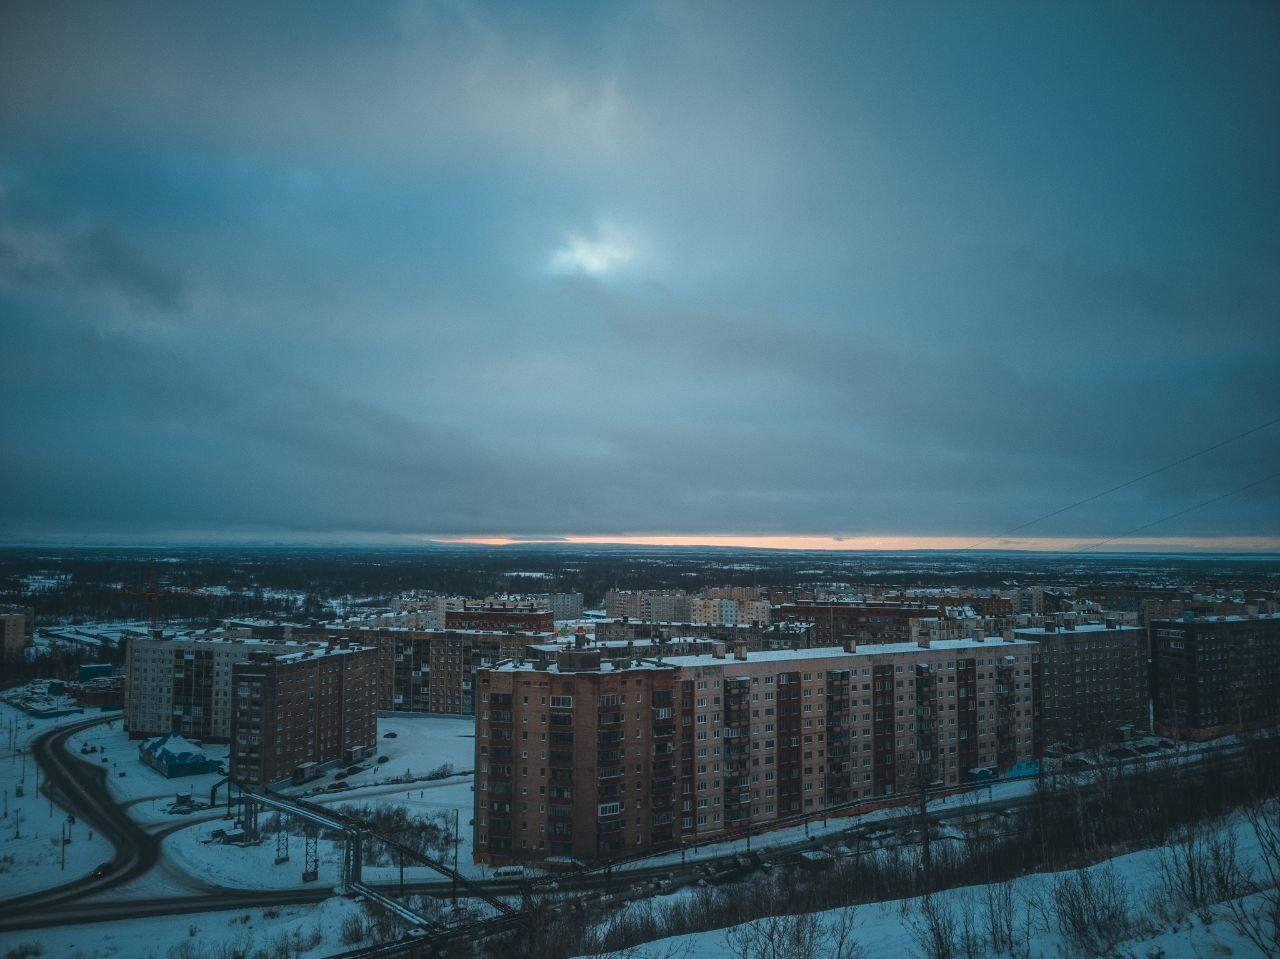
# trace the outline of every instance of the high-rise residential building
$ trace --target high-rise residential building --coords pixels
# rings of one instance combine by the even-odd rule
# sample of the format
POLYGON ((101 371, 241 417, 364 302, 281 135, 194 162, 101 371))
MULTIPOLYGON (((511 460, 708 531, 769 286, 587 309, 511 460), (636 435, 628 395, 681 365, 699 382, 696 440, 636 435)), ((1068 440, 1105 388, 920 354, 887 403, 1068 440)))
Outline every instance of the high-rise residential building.
POLYGON ((1042 672, 1042 739, 1046 745, 1063 744, 1074 747, 1093 746, 1119 738, 1126 733, 1150 728, 1147 638, 1145 630, 1112 620, 1099 624, 1077 624, 1069 622, 1013 630, 1014 637, 1040 643, 1042 672))
POLYGON ((579 592, 549 592, 522 594, 511 596, 494 596, 486 598, 485 603, 512 602, 549 610, 555 620, 568 620, 581 618, 583 610, 583 594, 579 592))
POLYGON ((482 601, 466 601, 460 604, 450 603, 444 611, 443 628, 447 630, 533 632, 552 632, 555 628, 554 617, 551 611, 545 607, 529 603, 482 601))
POLYGON ((1179 620, 1161 620, 1150 623, 1152 708, 1155 730, 1164 736, 1201 741, 1242 729, 1251 729, 1280 722, 1280 612, 1247 616, 1186 617, 1179 620))
POLYGON ((624 617, 635 620, 673 623, 690 621, 689 595, 683 590, 614 590, 607 591, 604 608, 609 616, 619 618, 624 617))
POLYGON ((23 657, 25 648, 32 642, 34 635, 34 609, 30 607, 11 605, 0 605, 0 656, 5 661, 19 660, 23 657))
POLYGON ((379 708, 384 710, 442 714, 473 715, 475 711, 474 679, 476 670, 522 654, 529 645, 550 642, 556 637, 552 632, 485 631, 475 630, 425 630, 331 625, 325 628, 325 634, 376 647, 379 661, 379 708))
POLYGON ((673 848, 684 842, 772 824, 843 802, 911 793, 922 785, 955 784, 1035 770, 1040 689, 1039 645, 1026 640, 973 639, 748 653, 744 645, 708 654, 636 658, 582 646, 478 671, 474 856, 479 862, 593 862, 673 848))
POLYGON ((377 650, 358 646, 333 648, 314 646, 289 652, 255 652, 233 666, 234 701, 230 774, 233 780, 249 784, 275 783, 294 776, 304 769, 358 761, 377 751, 377 650))
POLYGON ((801 601, 774 607, 773 622, 805 623, 812 626, 814 646, 842 645, 847 642, 862 644, 911 642, 911 619, 937 617, 944 615, 944 607, 932 600, 851 602, 841 601, 801 601))
POLYGON ((717 625, 731 625, 748 624, 769 625, 772 606, 764 600, 698 596, 689 599, 689 621, 693 623, 717 625))
POLYGON ((147 738, 175 731, 185 738, 205 742, 228 742, 231 735, 232 701, 232 667, 255 652, 296 648, 296 644, 259 639, 180 635, 160 636, 129 636, 126 646, 124 704, 124 724, 131 738, 147 738))

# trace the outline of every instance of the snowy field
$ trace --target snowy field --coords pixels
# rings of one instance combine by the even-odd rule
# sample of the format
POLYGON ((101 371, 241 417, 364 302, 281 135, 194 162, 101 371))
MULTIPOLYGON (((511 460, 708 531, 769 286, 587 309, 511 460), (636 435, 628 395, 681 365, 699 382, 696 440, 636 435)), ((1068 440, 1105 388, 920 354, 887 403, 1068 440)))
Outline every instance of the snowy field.
MULTIPOLYGON (((123 727, 123 720, 118 717, 108 722, 95 726, 71 737, 67 745, 70 752, 88 761, 102 763, 108 770, 108 781, 112 794, 120 804, 125 806, 133 819, 146 827, 155 824, 167 825, 182 819, 166 811, 178 795, 192 797, 207 804, 211 787, 225 776, 221 773, 212 773, 169 779, 139 760, 139 748, 145 740, 130 740, 123 727), (84 747, 98 750, 87 754, 79 752, 84 747)), ((207 755, 226 765, 229 749, 227 745, 212 744, 201 748, 207 755)), ((225 800, 225 792, 219 791, 219 798, 225 800)))
MULTIPOLYGON (((474 724, 471 718, 415 717, 380 717, 378 753, 389 757, 388 763, 364 763, 368 768, 343 780, 354 787, 334 794, 318 790, 335 781, 335 769, 303 791, 314 802, 338 808, 344 805, 404 805, 411 815, 453 817, 456 811, 462 839, 458 857, 460 871, 481 877, 490 870, 471 864, 471 827, 473 794, 474 724), (447 763, 460 773, 434 782, 419 779, 447 763), (387 732, 396 732, 395 738, 384 738, 387 732)), ((231 827, 225 818, 207 822, 208 812, 196 812, 193 824, 166 837, 163 846, 165 857, 181 871, 221 885, 244 888, 290 888, 302 885, 303 841, 300 825, 285 822, 289 861, 277 865, 277 836, 271 831, 259 846, 223 845, 211 839, 212 831, 231 827)), ((340 880, 342 844, 321 838, 318 842, 320 884, 333 886, 340 880)), ((136 818, 158 817, 172 823, 177 818, 163 813, 163 800, 145 799, 129 809, 136 818)), ((406 878, 440 878, 428 870, 406 870, 406 878)), ((148 795, 155 790, 131 787, 134 797, 148 795)), ((161 783, 186 784, 187 779, 167 781, 159 776, 161 783)), ((371 868, 368 878, 380 878, 379 871, 371 868)))
POLYGON ((84 716, 72 716, 53 719, 36 719, 7 704, 0 704, 0 725, 3 735, 0 745, 0 789, 3 793, 3 808, 0 815, 0 897, 6 898, 55 886, 86 874, 113 856, 112 846, 81 822, 69 825, 66 812, 36 790, 37 771, 34 759, 17 751, 28 749, 31 740, 47 730, 80 721, 84 716), (64 847, 61 840, 65 830, 71 841, 64 847), (24 795, 16 795, 20 787, 24 795))
MULTIPOLYGON (((1055 916, 1053 890, 1059 878, 1087 873, 1096 878, 1111 871, 1118 881, 1114 902, 1150 926, 1113 950, 1115 956, 1161 959, 1201 959, 1227 955, 1240 959, 1263 959, 1264 954, 1232 927, 1224 904, 1177 921, 1158 918, 1152 907, 1160 897, 1159 878, 1160 850, 1152 849, 1120 857, 1079 872, 1034 874, 1011 881, 1015 940, 1019 945, 1018 955, 1031 959, 1059 959, 1081 955, 1063 935, 1055 916)), ((910 957, 927 955, 916 936, 923 927, 921 913, 922 898, 907 899, 816 913, 826 938, 815 955, 833 955, 843 913, 853 924, 852 940, 860 951, 844 954, 851 957, 910 957)), ((630 959, 742 959, 741 935, 751 924, 657 940, 627 953, 630 959)), ((943 914, 949 913, 961 924, 965 915, 980 916, 982 887, 966 887, 939 892, 933 897, 943 914)), ((1234 832, 1243 861, 1256 860, 1257 840, 1249 824, 1238 818, 1224 828, 1234 832)), ((974 955, 994 958, 1009 955, 980 945, 974 955)), ((655 906, 691 893, 687 890, 653 900, 655 906)), ((1240 901, 1256 905, 1256 897, 1240 901)))
POLYGON ((314 906, 289 906, 263 910, 212 912, 190 916, 162 917, 60 927, 35 931, 0 933, 0 956, 27 944, 43 946, 42 959, 220 959, 228 955, 250 955, 261 948, 266 955, 287 956, 291 959, 315 959, 353 948, 342 941, 342 920, 360 912, 359 904, 336 896, 314 906))

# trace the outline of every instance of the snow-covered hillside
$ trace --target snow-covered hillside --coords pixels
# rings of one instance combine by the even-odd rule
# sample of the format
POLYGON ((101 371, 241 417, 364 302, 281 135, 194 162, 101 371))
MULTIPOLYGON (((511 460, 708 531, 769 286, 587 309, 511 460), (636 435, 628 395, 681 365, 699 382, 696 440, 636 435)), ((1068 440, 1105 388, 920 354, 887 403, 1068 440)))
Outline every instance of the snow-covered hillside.
MULTIPOLYGON (((1215 876, 1224 888, 1234 881, 1222 870, 1224 852, 1261 886, 1274 882, 1275 848, 1260 848, 1259 835, 1246 817, 1239 815, 1213 828, 1200 831, 1194 845, 1176 844, 1126 855, 1081 870, 1031 875, 1000 884, 950 889, 933 895, 790 916, 766 918, 721 929, 661 939, 625 950, 595 954, 600 959, 625 955, 629 959, 870 959, 877 957, 918 957, 922 959, 1052 959, 1097 956, 1143 959, 1203 959, 1214 956, 1271 959, 1275 956, 1242 932, 1240 918, 1252 916, 1258 933, 1274 938, 1279 920, 1274 890, 1214 901, 1215 876), (1186 870, 1187 861, 1198 860, 1204 871, 1186 870)), ((663 905, 708 895, 704 889, 692 889, 637 905, 632 909, 661 911, 663 905)), ((1263 847, 1279 834, 1263 835, 1263 847)))

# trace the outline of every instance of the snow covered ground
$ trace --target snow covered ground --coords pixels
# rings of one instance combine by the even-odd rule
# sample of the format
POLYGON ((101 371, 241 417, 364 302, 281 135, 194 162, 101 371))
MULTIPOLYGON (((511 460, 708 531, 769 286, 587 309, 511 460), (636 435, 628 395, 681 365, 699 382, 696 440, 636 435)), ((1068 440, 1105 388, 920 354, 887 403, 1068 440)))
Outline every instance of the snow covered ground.
POLYGON ((280 907, 266 910, 212 912, 189 916, 137 919, 0 934, 0 956, 25 944, 40 944, 44 959, 211 959, 237 954, 250 955, 260 948, 268 955, 285 955, 295 959, 316 959, 353 947, 342 942, 342 920, 361 911, 358 903, 336 896, 317 905, 280 907))
MULTIPOLYGON (((390 757, 386 764, 366 763, 367 770, 342 780, 354 787, 334 794, 318 791, 334 781, 334 770, 304 791, 312 801, 337 808, 346 805, 405 805, 411 815, 458 817, 462 841, 457 855, 460 871, 479 876, 488 875, 489 869, 471 864, 471 828, 473 793, 474 724, 470 718, 420 717, 395 716, 379 718, 379 754, 390 757), (445 779, 430 781, 417 779, 447 764, 463 772, 445 779)), ((248 888, 289 888, 302 885, 303 840, 299 825, 286 823, 290 861, 276 865, 277 845, 274 831, 260 845, 243 847, 210 841, 213 830, 231 828, 225 818, 214 821, 199 821, 166 837, 163 846, 165 856, 181 871, 226 886, 248 888)), ((319 839, 319 884, 335 885, 339 881, 342 859, 342 843, 319 839)), ((165 800, 144 799, 129 809, 140 820, 173 822, 177 818, 164 813, 165 800)), ((129 788, 135 797, 152 795, 155 783, 139 776, 129 788)), ((427 870, 414 870, 412 878, 436 879, 438 875, 427 870)), ((187 779, 167 781, 153 773, 162 783, 185 784, 187 779)), ((192 818, 203 820, 210 814, 197 812, 192 818)), ((368 877, 379 878, 376 869, 368 877)), ((153 771, 136 763, 144 772, 153 771)))
MULTIPOLYGON (((1113 870, 1119 881, 1119 899, 1145 928, 1113 952, 1118 956, 1142 956, 1163 959, 1203 959, 1210 956, 1232 956, 1238 959, 1260 959, 1264 954, 1231 927, 1224 905, 1179 921, 1161 920, 1151 908, 1159 894, 1159 850, 1152 849, 1115 858, 1084 871, 1032 875, 1011 881, 1016 942, 1027 944, 1022 954, 1030 959, 1058 959, 1079 954, 1061 932, 1055 917, 1052 890, 1060 877, 1088 872, 1097 876, 1100 870, 1113 870)), ((853 907, 854 939, 865 957, 906 957, 924 955, 912 926, 920 927, 921 898, 908 899, 853 907)), ((669 938, 639 946, 629 959, 741 959, 732 942, 743 925, 669 938)), ((936 893, 934 901, 957 918, 982 913, 981 887, 966 887, 936 893)), ((1239 817, 1223 828, 1235 832, 1241 857, 1250 862, 1258 855, 1254 831, 1239 817)), ((843 910, 835 909, 816 914, 829 938, 817 955, 834 954, 833 944, 843 910)), ((687 889, 667 897, 656 898, 655 905, 693 894, 687 889)), ((980 945, 976 955, 994 957, 1006 955, 980 945)))
MULTIPOLYGON (((112 794, 127 810, 133 819, 143 825, 170 824, 182 818, 169 814, 168 809, 178 795, 191 796, 197 801, 208 802, 211 787, 225 776, 221 773, 212 773, 169 779, 139 760, 139 748, 145 740, 130 740, 123 727, 123 720, 118 717, 71 737, 67 744, 71 753, 92 762, 103 762, 108 769, 108 781, 112 794), (81 753, 82 747, 97 750, 87 754, 81 753)), ((212 758, 226 763, 229 750, 227 745, 210 744, 201 748, 212 758)), ((219 798, 225 799, 225 793, 219 791, 219 798)))
POLYGON ((48 719, 36 719, 7 704, 0 704, 0 790, 3 794, 0 810, 0 899, 57 886, 86 874, 113 856, 112 846, 82 822, 68 823, 66 812, 37 791, 37 771, 33 756, 24 753, 36 736, 50 729, 82 720, 80 715, 48 719), (65 832, 72 840, 63 847, 61 840, 65 832))

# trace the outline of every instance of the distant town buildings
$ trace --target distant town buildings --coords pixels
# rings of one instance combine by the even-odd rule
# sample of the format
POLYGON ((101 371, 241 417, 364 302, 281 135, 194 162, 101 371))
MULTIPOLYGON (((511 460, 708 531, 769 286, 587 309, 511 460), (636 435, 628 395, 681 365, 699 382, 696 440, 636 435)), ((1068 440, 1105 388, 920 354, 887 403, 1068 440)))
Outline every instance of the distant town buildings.
POLYGON ((487 600, 482 602, 466 601, 457 605, 451 604, 445 608, 442 627, 447 630, 530 632, 552 632, 555 628, 554 617, 550 609, 530 602, 487 600))
POLYGON ((397 628, 354 627, 331 623, 324 631, 330 638, 351 640, 376 648, 378 656, 378 708, 383 710, 455 715, 473 715, 475 711, 474 675, 477 669, 523 654, 530 644, 551 642, 556 634, 549 631, 534 632, 451 629, 422 630, 397 628))
POLYGON ((848 642, 862 644, 911 642, 911 620, 922 618, 934 618, 944 615, 944 607, 933 600, 913 599, 859 602, 831 601, 800 601, 779 606, 773 612, 775 622, 808 624, 812 629, 812 641, 815 646, 843 645, 848 642))
POLYGON ((690 622, 689 597, 684 590, 613 590, 607 591, 605 599, 605 611, 609 617, 655 622, 690 622))
POLYGON ((771 618, 771 607, 767 600, 701 596, 689 599, 689 618, 692 623, 715 625, 738 625, 743 624, 768 625, 771 618))
POLYGON ((34 610, 30 607, 11 605, 0 605, 0 655, 6 663, 19 660, 23 657, 26 646, 31 644, 34 634, 34 610))

